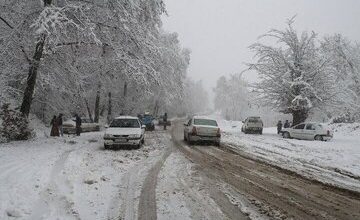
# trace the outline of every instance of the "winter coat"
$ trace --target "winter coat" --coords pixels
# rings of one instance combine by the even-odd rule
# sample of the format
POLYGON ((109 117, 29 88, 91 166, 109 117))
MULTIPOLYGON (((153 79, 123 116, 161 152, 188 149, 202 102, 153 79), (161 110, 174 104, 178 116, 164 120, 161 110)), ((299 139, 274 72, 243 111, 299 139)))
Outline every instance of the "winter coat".
POLYGON ((63 125, 63 118, 59 116, 58 119, 58 125, 61 126, 63 125))
POLYGON ((58 125, 58 121, 57 118, 53 118, 50 124, 51 124, 52 128, 51 126, 51 131, 50 136, 60 136, 59 131, 58 125))
POLYGON ((289 122, 285 122, 284 127, 285 128, 289 128, 290 127, 290 123, 289 122))
POLYGON ((280 122, 277 123, 277 128, 281 130, 282 128, 282 123, 280 122))
POLYGON ((80 117, 78 115, 76 118, 76 127, 81 127, 82 121, 80 117))

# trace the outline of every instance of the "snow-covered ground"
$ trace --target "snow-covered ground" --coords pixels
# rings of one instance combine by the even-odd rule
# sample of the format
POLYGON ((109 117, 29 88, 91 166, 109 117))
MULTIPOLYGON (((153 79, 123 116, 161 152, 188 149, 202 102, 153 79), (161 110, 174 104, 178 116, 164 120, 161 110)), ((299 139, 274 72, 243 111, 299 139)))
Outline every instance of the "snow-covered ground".
POLYGON ((290 139, 284 139, 280 136, 276 134, 276 128, 264 128, 264 135, 245 134, 240 132, 242 123, 237 121, 232 121, 218 120, 224 134, 222 140, 226 144, 236 150, 240 150, 246 153, 250 156, 295 172, 302 175, 330 184, 353 190, 360 191, 360 124, 342 124, 330 125, 334 132, 334 137, 331 141, 327 142, 310 141, 290 139))
POLYGON ((133 219, 130 215, 136 213, 138 198, 141 190, 142 178, 145 178, 147 171, 161 154, 166 145, 159 142, 157 136, 166 134, 152 134, 147 137, 145 146, 139 150, 127 150, 111 151, 103 149, 102 132, 97 133, 86 133, 79 137, 48 138, 44 135, 34 140, 21 142, 14 142, 0 145, 0 219, 31 219, 35 220, 44 219, 117 219, 126 217, 133 219))

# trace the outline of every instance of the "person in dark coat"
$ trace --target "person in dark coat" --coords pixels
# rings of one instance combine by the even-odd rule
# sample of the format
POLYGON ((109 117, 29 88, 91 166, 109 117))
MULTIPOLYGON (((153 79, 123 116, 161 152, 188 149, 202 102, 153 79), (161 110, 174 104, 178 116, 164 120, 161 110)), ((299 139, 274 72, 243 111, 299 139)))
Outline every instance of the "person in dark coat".
POLYGON ((164 126, 164 130, 166 130, 167 123, 168 117, 166 112, 163 117, 164 126))
POLYGON ((51 124, 51 129, 50 136, 55 137, 59 136, 59 132, 58 123, 57 117, 54 115, 52 120, 51 121, 50 126, 51 124))
POLYGON ((279 120, 277 124, 277 134, 280 134, 282 129, 282 127, 283 125, 281 121, 279 120))
POLYGON ((81 127, 82 121, 80 117, 76 114, 75 116, 76 128, 76 135, 79 136, 80 136, 81 131, 81 127))
POLYGON ((59 132, 62 137, 63 137, 64 132, 63 131, 63 114, 59 114, 58 119, 57 118, 58 122, 59 132))
POLYGON ((289 128, 290 126, 290 124, 288 120, 286 120, 284 124, 284 128, 289 128))

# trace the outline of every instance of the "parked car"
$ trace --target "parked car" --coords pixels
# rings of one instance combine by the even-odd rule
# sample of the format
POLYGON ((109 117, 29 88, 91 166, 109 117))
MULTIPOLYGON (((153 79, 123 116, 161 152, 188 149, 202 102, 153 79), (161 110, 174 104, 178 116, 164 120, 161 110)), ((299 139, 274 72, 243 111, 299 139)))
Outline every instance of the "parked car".
POLYGON ((145 125, 146 132, 147 131, 153 131, 155 130, 154 117, 149 113, 145 113, 143 116, 142 114, 140 119, 142 124, 145 125))
POLYGON ((211 142, 215 143, 216 146, 220 145, 221 135, 220 129, 216 120, 204 117, 194 116, 194 117, 190 119, 187 123, 184 124, 184 140, 188 142, 190 144, 192 144, 196 142, 211 142))
POLYGON ((117 146, 137 146, 139 149, 144 142, 145 125, 142 125, 140 121, 137 117, 126 116, 122 116, 114 119, 106 129, 104 136, 104 145, 105 149, 117 146))
MULTIPOLYGON (((100 131, 100 125, 101 124, 92 122, 90 119, 86 118, 82 118, 82 123, 81 128, 82 132, 87 132, 100 131)), ((76 132, 76 122, 75 118, 73 118, 71 119, 65 120, 63 123, 63 130, 65 134, 75 134, 76 132)))
POLYGON ((297 125, 290 128, 286 128, 282 130, 282 134, 284 138, 291 138, 309 140, 327 141, 333 138, 333 131, 326 126, 326 125, 319 123, 311 122, 307 122, 309 123, 302 123, 297 125))
POLYGON ((262 134, 263 130, 263 123, 260 117, 249 117, 245 119, 247 120, 242 121, 244 122, 243 123, 241 130, 243 132, 246 134, 251 133, 257 133, 262 134))
MULTIPOLYGON (((163 126, 165 122, 164 123, 163 117, 165 116, 161 115, 158 119, 158 124, 159 126, 163 126)), ((166 124, 167 126, 171 126, 171 122, 168 118, 166 124)))

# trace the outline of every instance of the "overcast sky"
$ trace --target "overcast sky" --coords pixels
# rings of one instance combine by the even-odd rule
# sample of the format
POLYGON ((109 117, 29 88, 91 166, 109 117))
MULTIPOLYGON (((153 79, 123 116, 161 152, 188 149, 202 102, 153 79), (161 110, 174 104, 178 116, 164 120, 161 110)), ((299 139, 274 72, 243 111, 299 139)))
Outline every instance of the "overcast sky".
MULTIPOLYGON (((183 46, 192 50, 191 61, 188 75, 195 80, 203 80, 205 86, 209 89, 216 85, 216 80, 222 75, 227 75, 241 72, 246 66, 242 63, 251 61, 253 54, 249 51, 248 46, 255 42, 259 36, 265 33, 272 28, 284 28, 286 20, 297 14, 295 26, 298 30, 313 30, 321 35, 336 33, 341 33, 350 39, 360 42, 360 0, 165 0, 169 16, 164 16, 163 21, 165 30, 178 33, 183 46)), ((256 76, 250 73, 245 75, 246 79, 250 81, 256 80, 256 76)))

